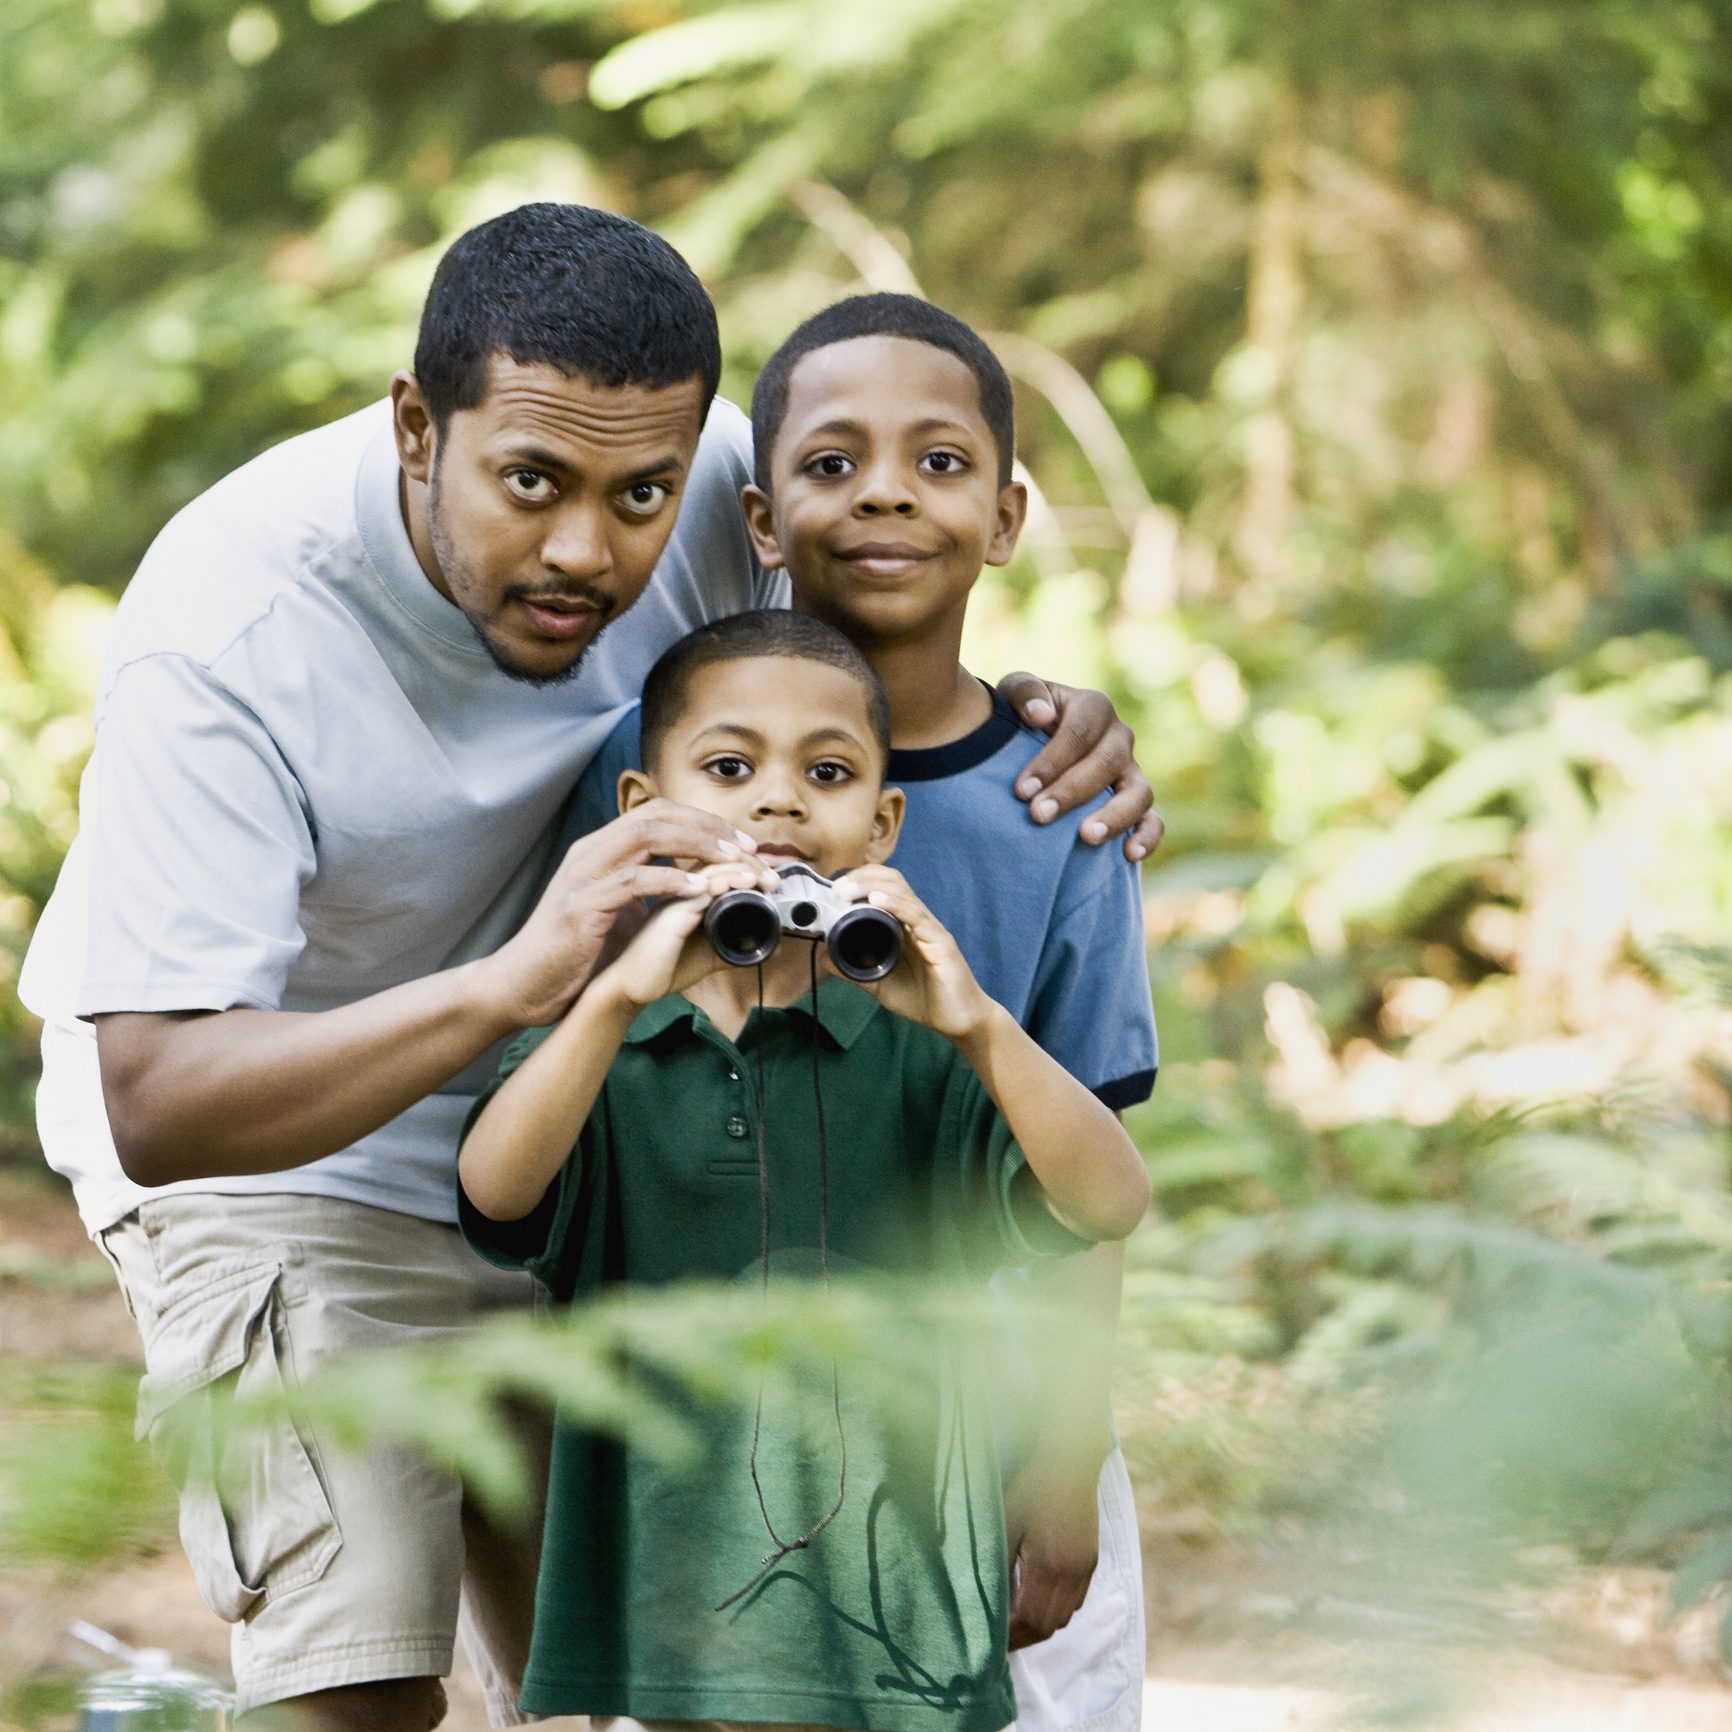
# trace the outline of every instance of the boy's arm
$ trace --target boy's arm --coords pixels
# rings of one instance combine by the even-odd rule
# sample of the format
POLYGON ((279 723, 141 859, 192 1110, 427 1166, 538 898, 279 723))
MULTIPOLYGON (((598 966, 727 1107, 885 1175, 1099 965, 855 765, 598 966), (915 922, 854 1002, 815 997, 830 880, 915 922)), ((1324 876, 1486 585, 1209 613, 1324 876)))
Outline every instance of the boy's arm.
POLYGON ((546 1038, 498 1088, 471 1125, 458 1154, 461 1191, 481 1214, 494 1221, 521 1220, 535 1209, 577 1143, 626 1032, 643 1007, 720 966, 697 927, 711 900, 729 890, 757 885, 762 868, 729 865, 685 875, 685 895, 659 909, 614 962, 595 978, 546 1038))
POLYGON ((1029 1455, 1004 1488, 1008 1549, 1015 1566, 1008 1646, 1014 1649, 1041 1642, 1065 1626, 1083 1603, 1098 1559, 1100 1523, 1096 1491, 1101 1467, 1113 1444, 1110 1423, 1110 1379, 1122 1284, 1124 1249, 1115 1241, 1033 1266, 1029 1272, 1043 1309, 1064 1319, 1063 1338, 1038 1341, 1036 1356, 1045 1397, 1029 1455))
POLYGON ((1149 1207, 1150 1185, 1143 1161, 1113 1112, 1039 1047, 1010 1014, 982 991, 951 936, 892 868, 867 865, 839 880, 838 892, 885 909, 901 921, 907 938, 901 963, 876 988, 885 1007, 944 1034, 968 1060, 1004 1119, 1041 1187, 1049 1210, 1062 1224, 1083 1238, 1101 1240, 1128 1237, 1149 1207))

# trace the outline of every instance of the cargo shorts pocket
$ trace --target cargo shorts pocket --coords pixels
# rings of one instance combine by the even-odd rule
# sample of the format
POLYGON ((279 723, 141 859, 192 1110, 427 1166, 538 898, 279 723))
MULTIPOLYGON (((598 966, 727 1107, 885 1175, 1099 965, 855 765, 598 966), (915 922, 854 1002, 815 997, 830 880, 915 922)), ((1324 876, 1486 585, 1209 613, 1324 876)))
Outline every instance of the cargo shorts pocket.
POLYGON ((236 1401, 280 1401, 286 1387, 280 1356, 285 1346, 279 1264, 241 1267, 218 1275, 167 1308, 156 1321, 147 1352, 147 1373, 140 1383, 136 1435, 145 1438, 180 1492, 180 1535, 203 1597, 214 1613, 232 1623, 246 1617, 260 1602, 319 1580, 342 1545, 327 1493, 294 1420, 285 1408, 261 1423, 235 1424, 236 1401))

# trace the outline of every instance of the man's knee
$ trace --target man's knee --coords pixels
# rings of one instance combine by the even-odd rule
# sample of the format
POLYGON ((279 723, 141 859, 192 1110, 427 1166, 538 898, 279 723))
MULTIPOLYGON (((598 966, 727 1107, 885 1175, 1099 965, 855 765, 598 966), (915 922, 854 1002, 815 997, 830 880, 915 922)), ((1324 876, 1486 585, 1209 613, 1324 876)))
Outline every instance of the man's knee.
POLYGON ((430 1732, 444 1718, 447 1704, 442 1681, 433 1677, 417 1677, 347 1685, 314 1692, 272 1704, 242 1717, 248 1732, 360 1732, 430 1732))

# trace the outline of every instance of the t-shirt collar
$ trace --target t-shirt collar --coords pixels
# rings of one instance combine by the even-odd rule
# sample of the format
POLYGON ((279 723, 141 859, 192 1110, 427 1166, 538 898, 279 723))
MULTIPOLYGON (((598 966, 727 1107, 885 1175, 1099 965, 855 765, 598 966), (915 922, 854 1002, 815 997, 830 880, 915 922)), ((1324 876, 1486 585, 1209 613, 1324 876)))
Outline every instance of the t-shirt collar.
MULTIPOLYGON (((832 978, 819 983, 817 1005, 817 1022, 839 1049, 849 1050, 881 1007, 875 997, 851 982, 832 978)), ((671 994, 645 1007, 630 1025, 623 1040, 628 1044, 647 1044, 678 1027, 694 1035, 700 1026, 711 1026, 704 1012, 683 995, 671 994)), ((812 1014, 810 993, 784 1008, 809 1018, 812 1014)))

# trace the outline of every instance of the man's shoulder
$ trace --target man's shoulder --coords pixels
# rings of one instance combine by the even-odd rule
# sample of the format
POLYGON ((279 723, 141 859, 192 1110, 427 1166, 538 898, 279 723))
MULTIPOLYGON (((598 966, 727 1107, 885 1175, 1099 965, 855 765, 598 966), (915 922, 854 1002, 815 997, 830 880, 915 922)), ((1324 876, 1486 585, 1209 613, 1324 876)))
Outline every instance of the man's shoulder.
POLYGON ((310 566, 350 548, 360 558, 356 485, 365 460, 389 434, 389 408, 382 402, 268 448, 197 495, 169 520, 148 548, 117 610, 112 667, 152 654, 179 654, 207 665, 240 634, 265 617, 310 566))

